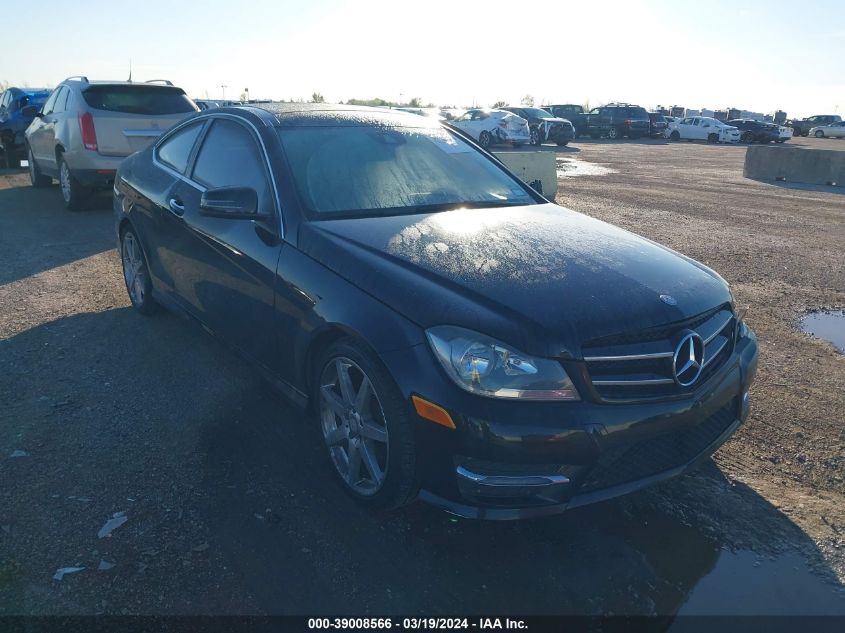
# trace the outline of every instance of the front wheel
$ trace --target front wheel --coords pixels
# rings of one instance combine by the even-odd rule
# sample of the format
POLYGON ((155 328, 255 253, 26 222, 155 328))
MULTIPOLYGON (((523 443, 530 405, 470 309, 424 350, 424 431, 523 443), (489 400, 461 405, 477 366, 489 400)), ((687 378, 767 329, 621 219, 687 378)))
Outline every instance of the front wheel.
POLYGON ((487 131, 482 131, 479 138, 479 143, 481 147, 485 149, 489 149, 492 143, 492 135, 487 131))
POLYGON ((416 452, 412 412, 390 375, 373 353, 353 339, 343 339, 331 345, 320 355, 313 396, 316 405, 320 428, 334 472, 347 492, 361 504, 376 509, 392 509, 409 503, 416 495, 416 452))
POLYGON ((130 300, 134 308, 142 314, 148 315, 156 313, 159 307, 152 296, 152 285, 148 267, 140 242, 132 228, 128 228, 121 234, 121 258, 125 283, 130 300))
POLYGON ((672 131, 669 137, 671 141, 676 141, 680 140, 680 135, 678 131, 672 131))
POLYGON ((608 139, 615 140, 621 137, 620 131, 615 127, 612 127, 608 130, 607 135, 608 139))
POLYGON ((90 192, 82 186, 73 174, 63 156, 60 155, 58 160, 59 164, 59 179, 61 192, 66 208, 73 211, 81 209, 84 202, 90 192))
POLYGON ((710 143, 718 143, 719 139, 719 138, 718 134, 714 133, 710 133, 707 138, 707 142, 710 143))
POLYGON ((49 177, 42 174, 36 162, 32 153, 31 148, 27 148, 27 153, 28 169, 31 182, 31 185, 36 188, 41 188, 46 187, 52 184, 52 178, 49 177))
POLYGON ((535 128, 530 130, 530 144, 534 146, 541 146, 540 134, 538 129, 535 128))
POLYGON ((753 133, 749 131, 747 131, 742 133, 740 140, 741 142, 750 144, 753 143, 753 133))
POLYGON ((821 130, 817 130, 815 133, 815 137, 818 138, 823 138, 824 136, 824 132, 821 130))

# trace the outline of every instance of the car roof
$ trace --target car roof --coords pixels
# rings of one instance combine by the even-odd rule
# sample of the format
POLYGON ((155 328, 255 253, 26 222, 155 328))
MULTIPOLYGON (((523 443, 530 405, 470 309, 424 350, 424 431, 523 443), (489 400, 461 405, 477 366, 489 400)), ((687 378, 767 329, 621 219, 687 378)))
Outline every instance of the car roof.
POLYGON ((252 104, 241 106, 219 108, 205 111, 202 115, 209 116, 228 113, 239 115, 250 113, 260 118, 268 125, 284 127, 329 127, 382 126, 424 128, 437 128, 441 124, 435 117, 425 117, 405 111, 395 109, 349 105, 294 103, 273 103, 271 104, 252 104))

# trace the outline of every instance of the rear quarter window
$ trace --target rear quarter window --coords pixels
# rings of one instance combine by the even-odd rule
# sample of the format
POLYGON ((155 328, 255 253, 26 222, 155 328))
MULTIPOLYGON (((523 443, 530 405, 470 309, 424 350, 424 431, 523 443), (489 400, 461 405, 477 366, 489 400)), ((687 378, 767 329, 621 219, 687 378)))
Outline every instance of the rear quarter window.
POLYGON ((124 85, 110 86, 93 86, 84 91, 83 96, 88 106, 94 109, 121 113, 147 115, 162 115, 187 113, 196 111, 196 108, 181 89, 173 87, 135 85, 124 85))

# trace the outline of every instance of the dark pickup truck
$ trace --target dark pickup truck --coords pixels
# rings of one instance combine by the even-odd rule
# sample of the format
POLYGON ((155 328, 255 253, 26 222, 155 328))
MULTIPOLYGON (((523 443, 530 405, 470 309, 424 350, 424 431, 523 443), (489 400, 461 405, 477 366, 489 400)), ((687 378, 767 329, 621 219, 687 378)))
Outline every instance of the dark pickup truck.
POLYGON ((543 106, 543 109, 551 113, 553 116, 569 120, 574 128, 574 137, 577 138, 581 135, 587 134, 588 130, 588 116, 581 105, 569 104, 562 104, 558 105, 549 105, 543 106))
POLYGON ((785 124, 793 128, 793 136, 808 136, 810 129, 817 126, 829 124, 842 121, 841 115, 815 115, 803 120, 794 120, 785 124))

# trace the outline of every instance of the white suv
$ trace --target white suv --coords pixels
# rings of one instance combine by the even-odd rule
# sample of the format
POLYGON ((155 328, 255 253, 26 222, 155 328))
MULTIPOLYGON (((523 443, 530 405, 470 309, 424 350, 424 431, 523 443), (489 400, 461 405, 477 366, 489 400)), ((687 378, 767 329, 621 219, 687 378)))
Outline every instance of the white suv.
POLYGON ((86 197, 95 189, 111 187, 119 164, 127 156, 144 148, 170 127, 199 110, 181 89, 164 80, 143 83, 90 81, 85 77, 71 77, 60 83, 39 111, 31 111, 35 118, 25 133, 25 137, 30 177, 34 187, 50 185, 53 177, 59 180, 65 204, 69 209, 78 209, 86 197))

